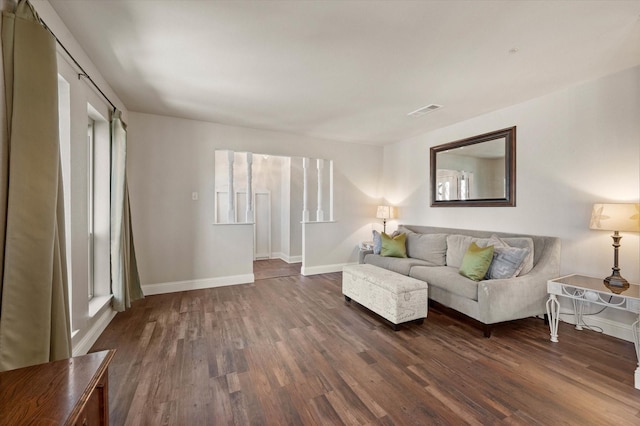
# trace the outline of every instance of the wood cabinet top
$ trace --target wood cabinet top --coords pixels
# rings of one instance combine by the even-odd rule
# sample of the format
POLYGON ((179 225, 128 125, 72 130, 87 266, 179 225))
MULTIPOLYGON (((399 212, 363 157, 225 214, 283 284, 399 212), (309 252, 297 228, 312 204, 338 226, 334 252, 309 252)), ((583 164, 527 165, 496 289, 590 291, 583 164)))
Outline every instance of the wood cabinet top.
POLYGON ((76 417, 107 368, 116 350, 108 350, 52 362, 8 371, 0 373, 0 425, 35 424, 65 424, 71 419, 76 417))

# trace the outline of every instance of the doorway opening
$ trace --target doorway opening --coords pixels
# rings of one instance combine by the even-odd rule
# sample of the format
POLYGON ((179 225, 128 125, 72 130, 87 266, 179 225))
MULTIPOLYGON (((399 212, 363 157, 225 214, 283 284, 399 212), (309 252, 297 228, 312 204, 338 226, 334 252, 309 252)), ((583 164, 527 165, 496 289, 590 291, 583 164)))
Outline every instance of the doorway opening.
POLYGON ((259 154, 221 150, 215 150, 215 223, 226 224, 254 224, 253 254, 253 264, 254 278, 299 275, 304 262, 302 228, 304 222, 321 222, 333 220, 333 162, 329 160, 259 154))

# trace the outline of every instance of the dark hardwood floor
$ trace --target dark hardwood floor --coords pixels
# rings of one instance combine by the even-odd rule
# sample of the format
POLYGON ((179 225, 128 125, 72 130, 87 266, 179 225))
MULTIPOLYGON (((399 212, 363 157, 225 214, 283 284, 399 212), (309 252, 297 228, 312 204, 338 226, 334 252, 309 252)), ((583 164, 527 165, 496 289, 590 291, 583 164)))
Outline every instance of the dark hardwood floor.
POLYGON ((496 327, 488 340, 479 329, 432 309, 423 325, 404 325, 397 333, 356 303, 346 304, 341 294, 341 273, 304 277, 299 275, 259 280, 251 284, 152 296, 135 303, 131 310, 118 314, 91 350, 118 349, 110 368, 110 413, 112 425, 248 425, 419 424, 640 425, 640 391, 633 388, 633 375, 636 364, 633 344, 589 331, 577 331, 567 324, 560 323, 560 343, 549 342, 549 331, 541 319, 531 318, 496 327))
POLYGON ((254 277, 255 281, 264 279, 300 275, 302 263, 287 263, 280 259, 267 259, 265 260, 257 260, 253 262, 254 270, 254 277))

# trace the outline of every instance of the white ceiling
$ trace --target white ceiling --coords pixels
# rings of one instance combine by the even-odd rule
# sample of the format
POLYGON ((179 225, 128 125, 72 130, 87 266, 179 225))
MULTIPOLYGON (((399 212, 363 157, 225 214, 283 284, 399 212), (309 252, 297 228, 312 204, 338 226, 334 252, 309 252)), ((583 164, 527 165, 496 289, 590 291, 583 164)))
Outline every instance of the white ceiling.
POLYGON ((589 80, 640 64, 640 0, 626 1, 226 1, 114 0, 108 1, 48 0, 129 110, 307 135, 334 140, 374 144, 390 143, 589 80), (432 102, 445 107, 416 119, 406 114, 432 102))

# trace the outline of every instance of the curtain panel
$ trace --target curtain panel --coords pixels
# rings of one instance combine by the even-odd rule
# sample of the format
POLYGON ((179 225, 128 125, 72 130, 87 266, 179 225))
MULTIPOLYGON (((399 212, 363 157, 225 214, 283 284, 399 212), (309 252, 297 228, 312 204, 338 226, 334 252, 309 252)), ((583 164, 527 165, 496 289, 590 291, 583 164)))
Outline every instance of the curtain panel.
POLYGON ((21 0, 13 13, 3 13, 2 40, 6 110, 6 121, 2 153, 0 181, 0 213, 6 220, 2 243, 3 247, 0 311, 0 370, 6 370, 70 357, 71 345, 68 289, 65 256, 63 198, 59 149, 57 71, 55 39, 41 24, 31 4, 25 0, 21 0))
POLYGON ((111 123, 112 152, 111 175, 111 281, 113 297, 112 306, 115 310, 120 312, 125 310, 131 306, 131 302, 143 298, 137 265, 131 223, 131 217, 129 203, 129 196, 126 177, 126 152, 127 138, 126 125, 121 118, 121 112, 116 110, 113 115, 111 123))

